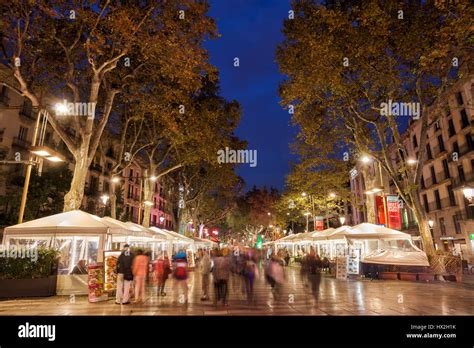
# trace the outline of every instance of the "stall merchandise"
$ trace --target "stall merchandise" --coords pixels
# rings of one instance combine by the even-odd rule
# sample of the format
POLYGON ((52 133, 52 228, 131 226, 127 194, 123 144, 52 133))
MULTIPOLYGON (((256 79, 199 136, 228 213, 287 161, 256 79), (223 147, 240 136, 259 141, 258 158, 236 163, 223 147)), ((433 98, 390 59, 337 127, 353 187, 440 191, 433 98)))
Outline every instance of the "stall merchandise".
POLYGON ((105 267, 104 272, 105 276, 104 283, 104 289, 108 292, 112 292, 116 290, 117 284, 117 275, 116 270, 118 258, 122 252, 119 251, 104 251, 104 263, 105 267))
POLYGON ((98 302, 107 300, 107 295, 104 291, 104 266, 101 262, 97 264, 93 264, 88 266, 88 298, 89 302, 98 302))

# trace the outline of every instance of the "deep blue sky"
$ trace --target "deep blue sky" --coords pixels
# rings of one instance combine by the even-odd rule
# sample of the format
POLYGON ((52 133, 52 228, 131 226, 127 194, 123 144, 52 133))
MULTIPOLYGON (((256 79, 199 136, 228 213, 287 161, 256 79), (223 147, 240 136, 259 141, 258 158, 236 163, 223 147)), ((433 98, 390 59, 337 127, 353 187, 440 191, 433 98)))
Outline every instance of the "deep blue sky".
POLYGON ((253 168, 246 164, 240 166, 237 173, 245 179, 248 190, 253 186, 271 186, 283 189, 285 177, 289 170, 288 163, 291 157, 288 145, 293 140, 297 130, 290 125, 290 114, 279 105, 278 86, 283 78, 279 73, 275 58, 275 48, 283 39, 281 27, 291 8, 288 0, 210 0, 211 8, 209 14, 215 19, 221 37, 207 42, 206 46, 210 53, 210 60, 220 71, 221 95, 229 100, 236 100, 241 104, 243 112, 237 135, 248 142, 248 149, 257 149, 257 166, 253 168), (234 57, 240 58, 240 67, 234 67, 234 57))

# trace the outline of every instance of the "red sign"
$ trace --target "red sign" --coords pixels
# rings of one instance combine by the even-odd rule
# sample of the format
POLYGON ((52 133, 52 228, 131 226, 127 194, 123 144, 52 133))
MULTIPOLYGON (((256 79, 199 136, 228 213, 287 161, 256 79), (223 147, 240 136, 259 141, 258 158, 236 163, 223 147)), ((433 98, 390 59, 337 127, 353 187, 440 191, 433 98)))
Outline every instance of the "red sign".
POLYGON ((400 213, 399 200, 398 196, 387 196, 387 206, 388 214, 389 226, 387 227, 394 229, 401 229, 401 218, 400 213))
POLYGON ((321 231, 324 230, 324 220, 322 219, 318 219, 317 217, 316 222, 316 229, 317 231, 321 231))

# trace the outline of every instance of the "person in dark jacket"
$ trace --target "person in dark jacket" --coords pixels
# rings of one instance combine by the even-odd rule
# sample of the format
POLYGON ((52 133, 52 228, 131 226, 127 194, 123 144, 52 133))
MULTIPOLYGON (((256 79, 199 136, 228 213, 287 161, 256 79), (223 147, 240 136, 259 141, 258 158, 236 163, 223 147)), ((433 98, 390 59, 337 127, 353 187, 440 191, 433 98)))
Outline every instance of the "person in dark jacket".
POLYGON ((133 275, 132 268, 134 255, 130 252, 130 247, 127 243, 124 247, 124 249, 118 258, 117 263, 117 279, 116 304, 129 304, 130 288, 131 284, 133 280, 133 275))

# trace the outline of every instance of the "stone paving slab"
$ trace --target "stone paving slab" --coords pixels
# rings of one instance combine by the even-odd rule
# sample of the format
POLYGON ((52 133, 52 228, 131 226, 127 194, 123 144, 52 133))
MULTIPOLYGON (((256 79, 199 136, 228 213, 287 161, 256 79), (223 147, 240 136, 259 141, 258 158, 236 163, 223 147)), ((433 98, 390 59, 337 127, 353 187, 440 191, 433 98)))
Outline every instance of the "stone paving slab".
POLYGON ((190 272, 188 305, 172 303, 172 280, 166 284, 168 296, 162 297, 156 296, 156 289, 152 287, 147 288, 146 302, 142 304, 116 305, 113 299, 97 303, 88 303, 86 296, 75 296, 75 303, 70 303, 70 296, 57 296, 46 298, 33 298, 6 300, 0 301, 0 315, 78 315, 82 316, 93 315, 150 315, 165 316, 169 315, 212 316, 290 315, 318 315, 322 316, 333 315, 474 315, 474 288, 468 284, 458 283, 443 283, 439 282, 427 283, 394 281, 338 280, 330 276, 323 276, 319 288, 301 278, 297 268, 285 268, 286 280, 278 301, 274 298, 270 287, 261 276, 255 281, 255 303, 248 303, 245 295, 242 291, 242 283, 240 277, 234 275, 229 282, 229 307, 220 304, 216 307, 211 301, 200 301, 201 282, 198 272, 190 272))

